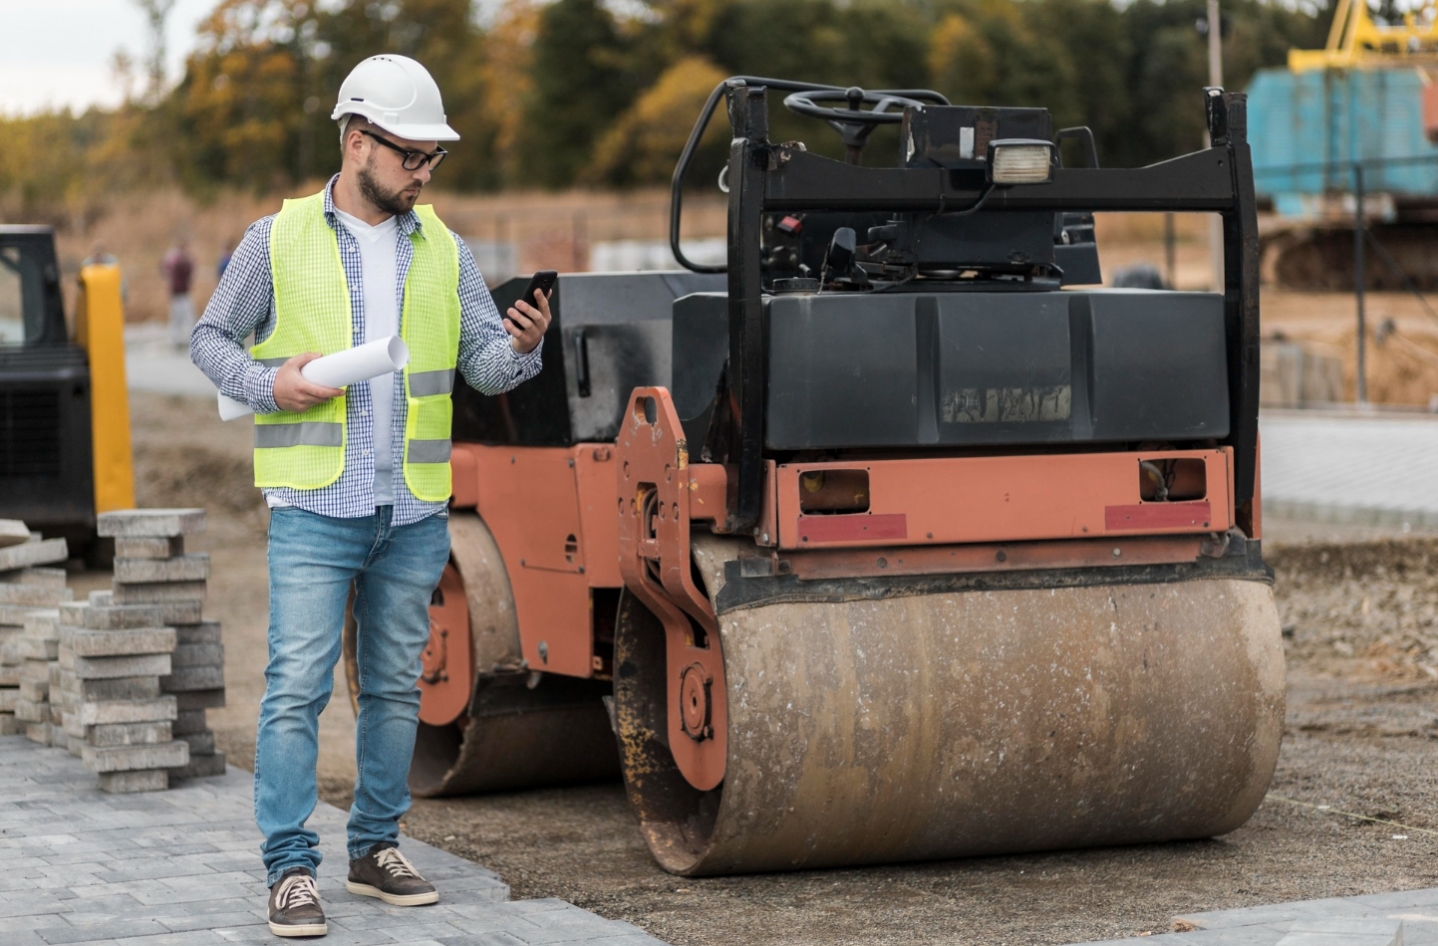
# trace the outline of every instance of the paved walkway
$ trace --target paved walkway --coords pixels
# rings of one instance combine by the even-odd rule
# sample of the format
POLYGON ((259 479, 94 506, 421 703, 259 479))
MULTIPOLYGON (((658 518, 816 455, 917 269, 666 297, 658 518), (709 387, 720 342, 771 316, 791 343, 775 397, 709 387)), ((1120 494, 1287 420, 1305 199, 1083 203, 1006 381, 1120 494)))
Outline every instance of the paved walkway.
POLYGON ((1262 482, 1264 510, 1272 514, 1336 522, 1430 528, 1438 527, 1438 418, 1333 416, 1325 412, 1266 412, 1260 419, 1262 446, 1262 482))
MULTIPOLYGON (((90 946, 195 946, 286 942, 268 932, 265 909, 267 893, 252 813, 251 775, 232 768, 222 777, 193 780, 168 792, 117 796, 100 793, 95 776, 65 750, 40 747, 19 736, 0 737, 0 946, 44 946, 75 943, 90 946)), ((401 849, 440 890, 441 903, 428 907, 398 908, 345 892, 344 812, 322 803, 308 823, 320 833, 324 859, 318 883, 329 921, 330 935, 314 942, 326 946, 405 944, 409 946, 664 946, 629 923, 607 920, 558 899, 508 902, 509 888, 492 871, 412 839, 403 839, 401 849)))
POLYGON ((190 362, 187 349, 177 349, 169 339, 168 326, 155 323, 141 323, 126 326, 125 335, 127 384, 130 389, 170 394, 214 398, 216 389, 200 370, 190 362))
POLYGON ((1092 943, 1086 946, 1430 946, 1438 943, 1438 888, 1369 895, 1294 902, 1240 909, 1192 914, 1179 917, 1196 927, 1194 931, 1092 943))

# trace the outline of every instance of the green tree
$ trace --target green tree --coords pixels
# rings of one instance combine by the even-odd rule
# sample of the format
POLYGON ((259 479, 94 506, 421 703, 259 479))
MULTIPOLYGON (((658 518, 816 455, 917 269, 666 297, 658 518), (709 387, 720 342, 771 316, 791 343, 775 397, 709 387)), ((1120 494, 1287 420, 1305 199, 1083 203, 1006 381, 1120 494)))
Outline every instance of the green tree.
POLYGON ((520 169, 523 181, 550 187, 571 186, 591 161, 594 144, 619 114, 623 113, 641 89, 635 73, 629 46, 613 15, 597 0, 558 0, 541 11, 533 52, 524 138, 517 143, 523 159, 520 169))

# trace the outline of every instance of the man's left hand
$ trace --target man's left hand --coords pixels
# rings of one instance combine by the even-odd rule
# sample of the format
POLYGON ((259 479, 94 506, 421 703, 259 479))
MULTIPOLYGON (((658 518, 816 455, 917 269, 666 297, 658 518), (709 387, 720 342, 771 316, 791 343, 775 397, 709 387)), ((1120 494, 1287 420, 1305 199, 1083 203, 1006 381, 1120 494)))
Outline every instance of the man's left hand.
POLYGON ((551 321, 551 314, 549 306, 549 297, 552 291, 547 295, 535 289, 537 306, 523 300, 519 300, 507 310, 504 326, 511 336, 511 344, 514 350, 521 354, 527 354, 533 351, 540 343, 551 321))

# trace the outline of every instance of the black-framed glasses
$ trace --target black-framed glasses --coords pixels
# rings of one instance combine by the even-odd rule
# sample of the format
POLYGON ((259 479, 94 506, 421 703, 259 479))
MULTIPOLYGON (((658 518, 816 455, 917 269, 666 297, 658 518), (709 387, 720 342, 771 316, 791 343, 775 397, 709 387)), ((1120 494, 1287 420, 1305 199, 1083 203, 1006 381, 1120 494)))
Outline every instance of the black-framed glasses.
POLYGON ((406 149, 383 137, 362 128, 361 133, 401 155, 403 169, 410 171, 415 171, 427 165, 431 171, 437 168, 448 153, 444 148, 440 147, 433 152, 428 152, 406 149))

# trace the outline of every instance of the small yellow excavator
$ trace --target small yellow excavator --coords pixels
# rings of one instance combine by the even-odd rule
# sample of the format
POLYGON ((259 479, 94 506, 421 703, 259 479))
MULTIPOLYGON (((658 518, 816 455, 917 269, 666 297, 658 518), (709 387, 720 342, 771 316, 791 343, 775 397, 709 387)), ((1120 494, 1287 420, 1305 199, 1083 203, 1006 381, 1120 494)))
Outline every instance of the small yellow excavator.
POLYGON ((80 289, 72 331, 67 330, 53 229, 47 226, 0 225, 0 518, 19 519, 48 536, 67 538, 73 554, 85 555, 94 544, 96 514, 135 505, 124 353, 120 270, 113 266, 87 266, 80 272, 80 289))

